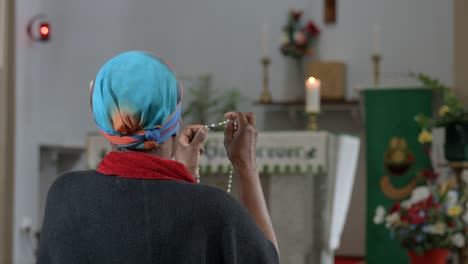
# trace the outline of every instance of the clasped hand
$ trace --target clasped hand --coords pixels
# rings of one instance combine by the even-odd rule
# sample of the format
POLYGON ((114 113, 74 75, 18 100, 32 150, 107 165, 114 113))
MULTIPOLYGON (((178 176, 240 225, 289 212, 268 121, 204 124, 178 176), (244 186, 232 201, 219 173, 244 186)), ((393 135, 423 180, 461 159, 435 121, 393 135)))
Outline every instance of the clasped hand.
MULTIPOLYGON (((234 168, 247 166, 251 166, 255 167, 255 154, 257 138, 257 133, 255 117, 253 113, 230 112, 225 114, 225 118, 232 120, 226 124, 224 134, 224 143, 228 157, 234 168)), ((204 146, 208 133, 208 128, 202 125, 190 125, 181 130, 177 143, 177 148, 175 156, 176 161, 183 163, 187 169, 195 178, 199 176, 199 167, 200 157, 204 151, 204 146)))

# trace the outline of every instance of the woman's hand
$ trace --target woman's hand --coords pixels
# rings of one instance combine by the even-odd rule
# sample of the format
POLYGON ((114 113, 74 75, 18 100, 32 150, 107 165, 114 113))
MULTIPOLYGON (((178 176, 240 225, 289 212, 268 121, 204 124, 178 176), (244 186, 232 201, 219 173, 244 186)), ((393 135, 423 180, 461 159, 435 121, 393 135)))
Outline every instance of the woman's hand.
POLYGON ((192 175, 196 179, 199 175, 199 163, 200 157, 203 153, 204 149, 203 148, 208 132, 208 128, 202 125, 190 125, 181 130, 177 143, 177 148, 175 156, 175 160, 184 164, 187 169, 192 175))
POLYGON ((255 116, 251 113, 238 113, 231 112, 224 115, 225 117, 232 121, 227 124, 225 130, 225 138, 224 142, 228 156, 234 168, 234 174, 239 177, 239 198, 241 203, 251 214, 259 227, 264 233, 267 238, 278 248, 276 237, 271 221, 266 204, 262 188, 258 171, 256 167, 256 153, 257 133, 255 116))
POLYGON ((228 157, 235 169, 239 167, 247 167, 256 168, 256 152, 257 134, 255 115, 252 113, 229 112, 225 114, 225 117, 232 121, 226 125, 224 143, 228 157))

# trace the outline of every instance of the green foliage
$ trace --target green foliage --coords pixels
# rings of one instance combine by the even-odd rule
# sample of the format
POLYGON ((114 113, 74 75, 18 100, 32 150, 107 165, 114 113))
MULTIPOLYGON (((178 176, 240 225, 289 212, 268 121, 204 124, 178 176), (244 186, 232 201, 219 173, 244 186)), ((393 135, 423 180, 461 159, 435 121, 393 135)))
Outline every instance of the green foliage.
POLYGON ((422 114, 418 114, 415 118, 415 121, 424 129, 430 129, 434 127, 442 127, 446 126, 451 123, 468 121, 468 113, 463 107, 451 88, 450 88, 441 82, 437 79, 433 78, 428 75, 420 73, 416 74, 412 72, 410 75, 420 81, 422 85, 426 87, 431 88, 436 92, 436 96, 441 96, 443 99, 443 104, 434 118, 429 117, 422 114))
POLYGON ((196 85, 190 89, 188 89, 188 94, 190 99, 186 101, 187 105, 182 113, 183 118, 189 117, 193 119, 202 124, 207 124, 208 121, 207 118, 211 113, 213 111, 213 107, 216 107, 218 103, 217 99, 214 95, 215 91, 212 90, 211 85, 211 75, 204 75, 198 77, 196 81, 196 85))
POLYGON ((182 113, 183 119, 188 118, 193 122, 201 124, 209 124, 213 122, 219 122, 224 120, 224 113, 237 110, 238 104, 242 97, 240 91, 236 89, 231 89, 223 92, 211 88, 211 75, 207 74, 208 75, 203 75, 197 78, 195 86, 188 90, 189 99, 186 101, 186 105, 182 113))
POLYGON ((423 114, 419 114, 415 116, 415 120, 419 125, 419 126, 423 129, 429 130, 435 126, 435 121, 431 118, 423 114))
POLYGON ((217 110, 219 116, 219 120, 224 119, 224 113, 237 110, 238 105, 239 101, 243 98, 239 90, 235 89, 231 89, 226 92, 225 92, 224 96, 219 97, 220 102, 221 102, 217 110))

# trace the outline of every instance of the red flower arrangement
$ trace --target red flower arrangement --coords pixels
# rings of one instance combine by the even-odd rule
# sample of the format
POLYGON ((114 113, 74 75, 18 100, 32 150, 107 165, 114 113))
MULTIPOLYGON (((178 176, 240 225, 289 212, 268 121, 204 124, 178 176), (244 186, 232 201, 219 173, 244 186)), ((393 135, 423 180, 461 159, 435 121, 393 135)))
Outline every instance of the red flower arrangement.
POLYGON ((395 212, 399 211, 401 209, 401 205, 400 202, 396 202, 391 208, 389 213, 392 214, 395 212))
POLYGON ((403 247, 417 252, 422 254, 424 251, 432 249, 441 249, 460 248, 465 245, 465 237, 463 233, 463 229, 468 220, 468 213, 462 209, 461 205, 464 201, 460 196, 458 191, 445 188, 438 189, 437 186, 420 186, 415 189, 409 199, 402 202, 395 202, 387 213, 381 205, 377 209, 374 218, 374 224, 385 224, 385 226, 390 232, 390 236, 400 242, 403 247))
POLYGON ((306 32, 310 35, 316 37, 314 36, 318 36, 320 33, 320 31, 316 25, 311 21, 307 22, 307 23, 305 27, 306 32))
POLYGON ((283 27, 283 36, 282 36, 280 49, 283 55, 292 57, 298 59, 302 58, 304 56, 312 54, 312 50, 310 46, 312 42, 320 33, 320 31, 313 21, 309 20, 303 25, 301 22, 303 12, 299 10, 290 10, 288 16, 288 20, 287 24, 283 27))
POLYGON ((290 14, 293 18, 293 19, 297 21, 300 20, 301 16, 302 16, 303 12, 298 10, 290 10, 290 14))
MULTIPOLYGON (((378 206, 373 220, 375 224, 383 224, 390 232, 390 236, 400 242, 403 247, 409 250, 411 258, 415 257, 414 252, 420 255, 430 254, 435 250, 461 248, 465 246, 467 237, 464 233, 465 226, 468 225, 468 194, 465 190, 452 185, 448 182, 437 182, 438 174, 430 167, 416 173, 418 177, 425 180, 426 185, 416 187, 412 192, 410 198, 401 202, 395 202, 387 213, 383 206, 378 206)), ((391 142, 389 150, 385 154, 384 162, 387 169, 395 175, 404 175, 415 161, 414 157, 410 152, 405 141, 395 137, 391 142)), ((423 144, 430 135, 423 133, 419 140, 423 144)), ((430 149, 425 146, 425 152, 430 157, 430 149)))

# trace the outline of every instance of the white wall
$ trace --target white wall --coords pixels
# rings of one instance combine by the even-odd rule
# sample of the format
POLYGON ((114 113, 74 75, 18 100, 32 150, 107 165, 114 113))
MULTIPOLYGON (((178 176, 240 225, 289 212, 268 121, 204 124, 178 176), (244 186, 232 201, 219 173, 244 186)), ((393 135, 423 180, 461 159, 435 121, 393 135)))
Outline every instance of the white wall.
MULTIPOLYGON (((288 7, 304 8, 318 22, 322 21, 322 0, 193 0, 149 1, 103 0, 99 1, 85 0, 76 1, 54 0, 17 0, 17 72, 16 126, 15 231, 15 264, 32 263, 28 243, 18 230, 21 219, 27 216, 32 218, 34 223, 38 223, 39 177, 39 145, 44 144, 84 145, 86 134, 94 129, 89 106, 88 84, 104 61, 117 53, 130 49, 142 49, 158 53, 170 61, 181 75, 213 72, 215 87, 224 88, 237 87, 253 101, 259 97, 261 88, 261 24, 268 23, 270 28, 271 80, 271 87, 274 97, 279 99, 287 93, 284 88, 286 63, 278 51, 277 44, 288 7), (51 19, 52 41, 46 44, 30 43, 25 34, 27 20, 34 15, 44 12, 51 19)), ((452 1, 426 0, 356 0, 339 2, 337 25, 324 27, 319 46, 321 59, 341 59, 348 63, 348 92, 354 85, 371 83, 371 65, 369 60, 372 24, 377 23, 382 26, 383 50, 383 70, 387 72, 425 71, 452 83, 452 1)), ((244 102, 243 109, 257 112, 262 127, 263 107, 253 107, 249 102, 244 102)), ((269 122, 283 122, 287 125, 287 120, 265 120, 269 122)))
MULTIPOLYGON (((383 58, 381 65, 383 85, 414 83, 404 76, 410 71, 427 73, 439 78, 449 84, 453 84, 453 1, 423 0, 394 0, 390 1, 380 0, 354 0, 352 1, 339 1, 337 25, 325 26, 320 41, 320 57, 324 60, 344 60, 348 65, 347 85, 349 97, 354 87, 361 85, 366 86, 373 83, 372 64, 370 58, 372 50, 372 30, 374 23, 381 26, 381 50, 383 58)), ((323 1, 315 1, 316 3, 311 10, 312 16, 323 22, 323 1)))

